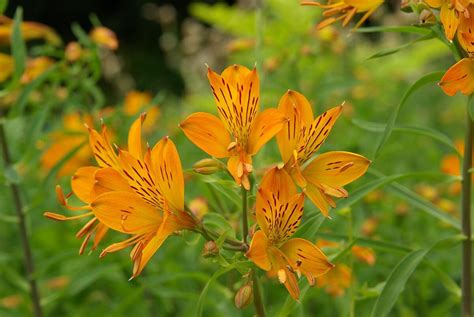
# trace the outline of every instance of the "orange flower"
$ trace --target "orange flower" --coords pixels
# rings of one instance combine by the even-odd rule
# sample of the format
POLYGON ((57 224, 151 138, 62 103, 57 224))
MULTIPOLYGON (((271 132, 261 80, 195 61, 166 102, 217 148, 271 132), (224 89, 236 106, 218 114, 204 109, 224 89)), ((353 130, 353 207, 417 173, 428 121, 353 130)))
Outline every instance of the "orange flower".
POLYGON ((373 266, 375 263, 376 259, 374 250, 370 248, 356 245, 354 245, 351 250, 353 255, 358 259, 363 262, 367 263, 368 265, 373 266))
POLYGON ((12 75, 14 68, 14 62, 12 57, 6 54, 0 53, 0 70, 1 68, 0 77, 0 83, 4 82, 6 80, 12 75))
POLYGON ((332 296, 337 297, 344 295, 346 289, 351 286, 352 273, 351 269, 347 266, 343 264, 337 264, 332 270, 316 279, 317 286, 321 288, 325 287, 326 292, 332 296))
POLYGON ((21 83, 26 84, 32 81, 45 72, 52 66, 53 66, 55 61, 50 58, 45 56, 41 56, 28 60, 25 70, 21 78, 21 83))
POLYGON ((291 296, 296 300, 299 296, 299 290, 296 276, 305 275, 310 285, 314 285, 316 278, 328 272, 333 266, 319 248, 310 241, 299 238, 290 238, 296 231, 302 218, 304 201, 304 193, 298 194, 290 176, 283 170, 276 167, 267 172, 263 178, 257 194, 256 207, 256 214, 257 222, 260 228, 253 236, 249 250, 246 256, 263 270, 268 271, 270 276, 277 276, 280 282, 284 284, 291 296))
MULTIPOLYGON (((43 24, 35 22, 28 22, 26 21, 21 23, 21 30, 23 39, 28 41, 29 40, 43 39, 49 43, 53 45, 57 45, 61 44, 61 39, 53 29, 43 24)), ((0 45, 5 44, 10 44, 12 31, 13 27, 13 20, 5 16, 0 16, 0 45)))
POLYGON ((252 171, 252 156, 281 129, 286 120, 277 109, 268 109, 259 113, 259 81, 256 69, 250 70, 243 66, 235 65, 227 68, 219 75, 208 68, 208 76, 220 118, 213 115, 202 112, 195 113, 186 118, 180 125, 187 137, 194 143, 208 154, 217 158, 229 157, 227 168, 238 184, 249 190, 250 184, 248 176, 252 171))
POLYGON ((312 201, 327 218, 329 214, 329 206, 335 208, 335 203, 332 197, 347 197, 348 193, 343 186, 359 178, 367 171, 370 161, 361 155, 348 152, 338 151, 328 152, 320 155, 303 168, 301 167, 322 145, 342 111, 342 106, 338 106, 327 111, 314 120, 311 107, 308 101, 302 94, 289 90, 280 100, 279 109, 289 120, 282 130, 277 134, 277 140, 280 152, 286 169, 296 182, 305 192, 312 201))
POLYGON ((68 61, 73 62, 74 62, 80 59, 83 54, 83 50, 81 46, 78 42, 72 42, 68 43, 65 49, 65 56, 68 61))
POLYGON ((346 26, 357 13, 365 13, 353 29, 356 29, 361 26, 380 5, 383 4, 383 0, 343 0, 338 2, 328 1, 328 4, 324 5, 318 2, 306 1, 301 2, 302 5, 316 6, 325 9, 323 13, 324 20, 317 25, 317 29, 321 29, 342 19, 342 25, 346 26), (336 18, 335 16, 339 14, 336 18))
POLYGON ((159 107, 156 105, 150 105, 152 100, 152 96, 149 92, 131 91, 127 93, 123 107, 124 113, 130 116, 134 116, 140 112, 147 111, 147 120, 144 122, 143 127, 144 131, 149 131, 154 128, 160 115, 159 107), (144 108, 150 106, 147 110, 144 108))
POLYGON ((424 0, 428 5, 434 8, 440 8, 440 19, 445 31, 446 38, 450 41, 452 41, 461 22, 462 23, 468 23, 460 21, 464 18, 469 21, 469 13, 468 7, 471 2, 470 0, 424 0))
POLYGON ((112 50, 116 50, 117 49, 119 45, 118 40, 114 32, 108 28, 101 26, 97 27, 96 27, 90 32, 90 36, 92 40, 92 41, 99 45, 107 48, 112 50))
POLYGON ((474 91, 474 58, 464 58, 449 68, 440 81, 439 85, 445 93, 449 96, 453 96, 459 91, 465 95, 471 95, 474 91))

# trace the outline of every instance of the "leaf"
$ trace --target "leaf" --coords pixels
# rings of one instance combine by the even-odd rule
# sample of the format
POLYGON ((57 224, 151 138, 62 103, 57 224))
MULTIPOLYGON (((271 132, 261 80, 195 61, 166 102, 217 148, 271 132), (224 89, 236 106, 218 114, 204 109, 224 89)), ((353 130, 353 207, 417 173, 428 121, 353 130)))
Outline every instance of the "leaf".
POLYGON ((427 84, 434 82, 439 81, 443 75, 443 72, 434 72, 428 74, 424 76, 418 80, 406 91, 397 107, 394 109, 389 118, 383 134, 377 146, 374 155, 375 159, 378 155, 378 154, 382 148, 388 140, 391 134, 397 118, 402 108, 405 104, 408 98, 416 91, 420 88, 427 84))
POLYGON ((434 38, 434 36, 432 32, 430 32, 430 33, 404 44, 399 46, 400 47, 385 49, 369 57, 368 60, 374 59, 390 55, 398 52, 399 51, 409 47, 415 43, 427 40, 434 38))
POLYGON ((238 187, 234 181, 224 180, 220 179, 213 175, 203 175, 195 173, 196 177, 202 182, 207 183, 227 198, 231 202, 236 206, 240 206, 241 202, 241 198, 235 191, 238 187))
POLYGON ((232 227, 226 219, 221 214, 215 213, 208 213, 204 215, 203 223, 205 227, 206 228, 218 233, 220 236, 222 235, 230 237, 235 237, 234 233, 235 233, 232 227))
POLYGON ((14 83, 18 82, 23 73, 25 69, 26 59, 26 49, 24 40, 22 34, 21 27, 23 12, 22 8, 18 7, 15 13, 11 38, 12 48, 11 48, 14 61, 14 68, 13 81, 14 83))
MULTIPOLYGON (((456 147, 454 143, 449 137, 442 133, 436 130, 427 127, 411 126, 393 126, 393 132, 400 132, 417 134, 427 136, 449 147, 454 150, 457 155, 461 156, 456 147)), ((351 121, 357 126, 368 131, 375 132, 384 132, 386 128, 386 124, 371 122, 355 118, 351 121)))
POLYGON ((414 26, 377 26, 373 27, 368 27, 360 28, 354 31, 361 33, 366 33, 387 32, 408 33, 426 35, 431 33, 432 31, 429 29, 424 27, 414 26))
POLYGON ((0 0, 0 15, 2 15, 6 9, 8 5, 8 0, 0 0))

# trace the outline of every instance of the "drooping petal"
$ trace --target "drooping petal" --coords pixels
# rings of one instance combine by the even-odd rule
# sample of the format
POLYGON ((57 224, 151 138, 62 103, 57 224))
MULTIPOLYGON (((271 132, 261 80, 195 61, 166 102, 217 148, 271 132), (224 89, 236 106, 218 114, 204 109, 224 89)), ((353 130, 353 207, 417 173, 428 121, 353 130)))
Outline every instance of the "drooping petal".
POLYGON ((71 179, 71 186, 72 190, 77 197, 86 203, 91 203, 91 194, 95 182, 94 175, 100 168, 91 166, 85 166, 87 167, 82 167, 78 169, 71 179))
POLYGON ((110 228, 117 231, 130 234, 141 234, 146 233, 158 228, 162 221, 162 217, 157 209, 144 202, 136 193, 115 191, 105 193, 97 197, 91 204, 92 209, 96 217, 104 224, 110 228))
POLYGON ((269 250, 270 254, 270 258, 272 263, 272 271, 269 273, 272 275, 277 275, 280 283, 284 284, 292 298, 298 300, 300 293, 297 280, 294 272, 290 268, 290 261, 282 251, 275 247, 271 247, 269 250))
POLYGON ((271 269, 271 263, 267 253, 268 245, 268 238, 262 230, 258 230, 253 236, 248 252, 246 253, 246 257, 248 258, 263 270, 268 271, 271 269))
POLYGON ((165 137, 156 144, 152 151, 152 157, 158 188, 173 211, 184 211, 184 178, 180 158, 175 145, 168 137, 165 137))
POLYGON ((143 155, 142 154, 142 144, 141 135, 142 125, 146 117, 146 113, 142 113, 139 118, 135 120, 131 127, 129 131, 128 138, 128 150, 132 156, 133 156, 137 159, 142 159, 143 155))
POLYGON ((268 109, 264 111, 259 113, 258 113, 256 117, 251 126, 249 138, 248 143, 248 148, 247 152, 251 155, 256 154, 262 146, 266 143, 274 136, 283 128, 284 124, 287 120, 277 109, 268 109))
POLYGON ((315 284, 315 278, 316 278, 326 273, 335 266, 329 262, 329 261, 322 251, 314 244, 307 240, 299 238, 293 238, 284 243, 279 249, 286 255, 289 260, 291 265, 295 271, 298 270, 307 277, 308 282, 311 286, 315 284))
POLYGON ((198 112, 187 117, 180 125, 181 128, 187 137, 197 146, 210 155, 219 158, 228 157, 230 154, 227 149, 231 141, 229 134, 221 120, 210 114, 202 112, 198 112))
POLYGON ((307 183, 306 187, 304 188, 304 192, 313 203, 315 204, 325 217, 329 217, 330 203, 329 205, 328 197, 320 188, 311 183, 307 183))
POLYGON ((335 123, 342 111, 342 106, 337 106, 325 112, 319 116, 308 126, 306 126, 302 132, 302 135, 299 139, 297 147, 297 154, 299 162, 304 162, 310 158, 312 154, 316 152, 321 146, 326 139, 335 123))
POLYGON ((288 119, 282 130, 277 135, 277 143, 284 163, 288 162, 292 156, 294 151, 297 147, 297 142, 303 126, 306 126, 311 124, 313 120, 313 114, 311 106, 308 100, 301 94, 295 91, 290 90, 282 96, 279 102, 278 110, 282 112, 283 116, 288 119))
POLYGON ((459 24, 459 19, 458 14, 455 8, 451 8, 450 5, 449 1, 445 1, 441 7, 440 14, 440 19, 443 25, 447 39, 450 41, 454 40, 453 39, 459 24))
POLYGON ((347 192, 341 187, 362 176, 367 170, 371 161, 362 156, 354 153, 340 151, 332 151, 320 155, 309 164, 303 171, 303 175, 307 182, 317 185, 324 190, 326 194, 337 197, 347 197, 347 192))
POLYGON ((451 67, 444 75, 439 83, 440 86, 447 95, 451 96, 455 95, 459 91, 466 95, 471 95, 474 91, 474 59, 470 58, 464 58, 451 67))

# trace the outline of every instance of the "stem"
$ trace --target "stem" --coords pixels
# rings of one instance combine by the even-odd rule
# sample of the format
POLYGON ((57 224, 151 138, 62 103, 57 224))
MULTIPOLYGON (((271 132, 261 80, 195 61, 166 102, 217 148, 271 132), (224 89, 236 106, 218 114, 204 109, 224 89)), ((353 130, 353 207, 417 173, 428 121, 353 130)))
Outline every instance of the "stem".
MULTIPOLYGON (((350 306, 349 315, 350 317, 354 317, 355 315, 355 307, 354 284, 354 280, 352 280, 350 286, 350 306)), ((349 220, 349 231, 348 233, 349 245, 351 245, 353 241, 353 217, 352 210, 349 210, 349 216, 348 214, 349 220)), ((352 254, 352 252, 350 252, 350 268, 351 272, 353 272, 353 268, 354 258, 352 254)))
POLYGON ((257 316, 260 317, 265 317, 265 310, 261 294, 259 281, 256 272, 253 272, 252 277, 253 278, 254 304, 257 316))
POLYGON ((462 316, 465 317, 472 316, 472 276, 471 272, 472 260, 472 247, 471 224, 471 175, 469 171, 472 165, 472 146, 474 129, 473 128, 473 122, 469 113, 469 103, 472 99, 469 97, 466 117, 467 119, 467 123, 464 147, 464 156, 462 170, 462 233, 467 238, 463 241, 462 248, 462 277, 461 281, 462 293, 462 316))
MULTIPOLYGON (((40 317, 43 315, 40 303, 40 297, 36 281, 33 259, 31 249, 28 238, 28 233, 25 219, 25 215, 20 196, 20 188, 14 183, 10 183, 9 187, 11 191, 18 219, 19 228, 22 247, 24 254, 24 263, 26 272, 26 276, 30 287, 30 294, 33 305, 34 317, 40 317)), ((4 129, 3 123, 0 123, 0 140, 5 168, 11 167, 11 161, 4 129)))
POLYGON ((242 237, 244 245, 245 244, 247 244, 248 228, 248 221, 247 212, 248 214, 247 207, 247 191, 243 186, 242 188, 242 233, 243 237, 242 237))

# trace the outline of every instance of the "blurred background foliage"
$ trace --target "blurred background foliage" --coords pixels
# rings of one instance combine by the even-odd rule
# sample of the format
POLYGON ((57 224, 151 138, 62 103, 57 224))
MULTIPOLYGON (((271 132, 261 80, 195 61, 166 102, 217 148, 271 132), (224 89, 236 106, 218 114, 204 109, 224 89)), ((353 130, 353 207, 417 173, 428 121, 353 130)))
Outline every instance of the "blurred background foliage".
MULTIPOLYGON (((306 203, 305 224, 298 234, 319 243, 330 256, 337 256, 338 270, 314 288, 309 288, 298 305, 289 300, 285 289, 275 281, 264 277, 264 296, 269 316, 347 316, 353 304, 357 316, 368 316, 391 270, 408 251, 428 247, 441 238, 457 232, 448 223, 430 216, 419 202, 431 205, 451 219, 459 218, 459 185, 456 177, 459 168, 452 141, 462 138, 463 98, 447 98, 435 84, 425 86, 410 97, 398 117, 397 126, 417 126, 441 131, 448 137, 445 144, 427 136, 396 130, 379 155, 374 160, 375 145, 385 122, 409 86, 424 74, 447 69, 453 62, 448 48, 436 40, 421 41, 382 58, 372 58, 374 54, 398 47, 416 38, 411 34, 350 32, 335 25, 318 31, 314 27, 322 13, 316 8, 299 6, 298 1, 267 0, 259 2, 171 1, 93 1, 65 2, 10 1, 4 15, 12 18, 19 6, 24 7, 24 21, 36 21, 52 27, 43 37, 25 41, 24 73, 17 68, 2 84, 0 106, 14 164, 14 169, 2 168, 0 198, 0 316, 26 316, 31 314, 27 283, 23 275, 23 260, 15 213, 7 183, 17 183, 21 188, 44 310, 47 316, 146 316, 193 316, 199 301, 204 307, 204 316, 252 316, 253 307, 238 311, 233 304, 234 293, 242 284, 242 276, 235 271, 214 281, 200 300, 201 291, 219 267, 215 260, 200 256, 204 240, 186 232, 184 239, 170 238, 138 278, 128 283, 131 267, 126 251, 98 260, 99 250, 78 257, 79 242, 73 234, 79 229, 78 222, 55 223, 42 217, 44 210, 61 211, 53 189, 57 183, 69 189, 70 176, 76 168, 92 162, 83 122, 99 128, 101 117, 110 128, 115 143, 124 145, 128 127, 141 111, 149 111, 145 137, 151 145, 167 134, 175 140, 187 173, 186 200, 192 209, 216 226, 238 228, 237 188, 230 186, 225 174, 202 176, 190 172, 191 165, 206 155, 184 137, 177 125, 186 115, 196 111, 216 112, 206 77, 206 64, 219 71, 229 64, 257 65, 261 81, 262 107, 277 107, 279 99, 287 89, 299 90, 310 100, 316 114, 345 101, 344 113, 321 151, 342 150, 356 152, 373 159, 372 172, 349 187, 349 194, 359 193, 361 200, 356 204, 332 213, 333 220, 324 220, 310 203, 306 203), (90 31, 103 24, 116 33, 119 43, 117 49, 93 39, 90 31), (361 191, 377 177, 377 171, 387 175, 410 174, 394 183, 361 191), (65 50, 70 41, 78 41, 82 52, 76 60, 65 50), (355 244, 371 248, 365 252, 347 251, 349 240, 358 238, 355 244), (35 74, 32 60, 42 57, 43 62, 35 74), (428 176, 412 172, 431 172, 428 176), (25 77, 29 69, 34 75, 25 77)), ((445 249, 434 249, 412 277, 392 312, 393 316, 454 316, 458 314, 459 290, 454 282, 458 282, 459 271, 458 246, 445 249)), ((402 25, 418 23, 417 16, 399 11, 396 4, 389 3, 369 19, 368 25, 402 25)), ((255 159, 256 172, 280 160, 276 144, 273 140, 255 159)), ((0 31, 1 53, 18 58, 23 42, 20 37, 17 44, 2 40, 0 31)), ((104 242, 115 241, 117 234, 104 242)))

